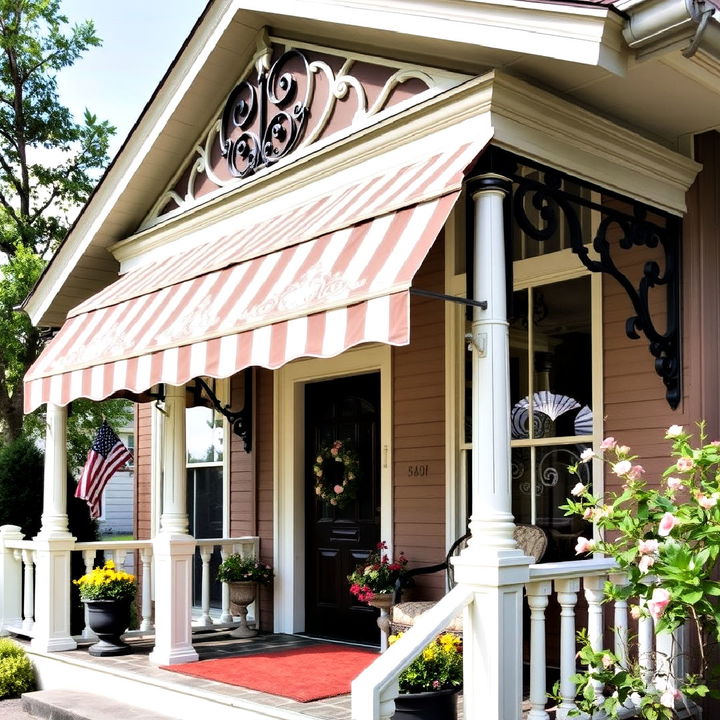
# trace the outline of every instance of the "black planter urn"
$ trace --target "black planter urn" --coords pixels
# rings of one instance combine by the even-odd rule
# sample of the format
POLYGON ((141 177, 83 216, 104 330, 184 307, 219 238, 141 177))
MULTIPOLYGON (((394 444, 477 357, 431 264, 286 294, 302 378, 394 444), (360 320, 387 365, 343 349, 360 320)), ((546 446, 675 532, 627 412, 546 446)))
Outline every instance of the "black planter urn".
POLYGON ((457 696, 462 688, 454 687, 441 690, 402 694, 398 695, 395 699, 396 710, 392 720, 457 720, 457 696))
POLYGON ((121 636, 127 629, 130 623, 130 598, 121 600, 85 600, 88 612, 88 624, 90 628, 99 638, 98 642, 89 647, 88 651, 91 656, 111 656, 124 655, 131 652, 131 647, 122 640, 121 636))

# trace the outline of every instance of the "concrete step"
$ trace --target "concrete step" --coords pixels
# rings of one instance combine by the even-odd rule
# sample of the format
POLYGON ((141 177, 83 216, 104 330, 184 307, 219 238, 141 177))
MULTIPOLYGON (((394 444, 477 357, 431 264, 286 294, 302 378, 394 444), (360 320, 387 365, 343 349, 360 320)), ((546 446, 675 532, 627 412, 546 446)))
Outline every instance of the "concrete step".
POLYGON ((69 690, 53 689, 26 693, 21 696, 23 709, 33 717, 45 720, 174 720, 171 716, 159 714, 145 709, 128 705, 106 697, 90 693, 69 690))

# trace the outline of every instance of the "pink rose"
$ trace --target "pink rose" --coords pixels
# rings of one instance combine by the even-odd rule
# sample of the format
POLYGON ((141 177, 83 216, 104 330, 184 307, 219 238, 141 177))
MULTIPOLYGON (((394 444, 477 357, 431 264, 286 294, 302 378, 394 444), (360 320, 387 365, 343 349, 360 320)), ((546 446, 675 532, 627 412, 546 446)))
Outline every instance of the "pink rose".
POLYGON ((625 445, 620 445, 622 446, 617 446, 617 453, 620 455, 626 455, 630 453, 630 447, 625 445))
POLYGON ((645 471, 642 465, 633 465, 627 475, 628 479, 632 480, 636 480, 640 478, 645 471))
POLYGON ((572 488, 571 493, 573 496, 577 496, 581 495, 585 492, 586 488, 586 486, 579 482, 572 488))
POLYGON ((335 447, 334 447, 330 449, 330 451, 331 455, 336 456, 338 455, 338 449, 335 447))
POLYGON ((339 494, 343 492, 344 490, 344 488, 340 485, 335 485, 333 489, 336 494, 339 494))
POLYGON ((595 542, 592 540, 583 537, 579 537, 576 544, 575 549, 576 554, 581 554, 589 552, 593 550, 595 546, 595 542))
POLYGON ((692 458, 685 457, 681 457, 677 460, 676 467, 679 472, 686 472, 690 470, 694 467, 694 462, 692 458))
POLYGON ((678 437, 683 434, 683 426, 674 424, 667 429, 665 437, 669 439, 678 437))
POLYGON ((710 443, 710 445, 716 447, 720 446, 720 440, 715 440, 710 443))
POLYGON ((648 610, 653 618, 657 620, 663 615, 671 598, 669 591, 663 588, 655 588, 653 591, 652 598, 647 603, 648 610))
POLYGON ((591 520, 593 517, 594 513, 594 509, 590 507, 586 507, 583 513, 583 519, 587 520, 591 520))
POLYGON ((704 495, 700 495, 697 499, 699 505, 703 508, 707 510, 713 507, 717 504, 717 498, 712 496, 709 497, 704 495))
POLYGON ((615 438, 610 436, 606 438, 601 442, 600 447, 601 450, 612 450, 616 445, 615 438))
POLYGON ((683 484, 681 479, 670 475, 667 479, 668 488, 673 491, 683 489, 683 484))
POLYGON ((673 528, 677 524, 677 520, 673 514, 669 512, 666 512, 661 519, 659 524, 658 533, 662 538, 669 535, 673 528))
POLYGON ((587 448, 583 450, 580 456, 581 462, 585 463, 592 459, 594 455, 594 452, 592 448, 587 448))
POLYGON ((629 472, 632 468, 632 463, 628 460, 623 460, 616 463, 612 466, 612 470, 616 475, 620 476, 624 475, 629 472))
POLYGON ((659 542, 653 538, 648 540, 643 540, 639 541, 638 546, 638 550, 640 554, 649 555, 657 552, 658 550, 659 542))
POLYGON ((675 702, 681 695, 680 691, 674 688, 669 688, 664 691, 660 697, 660 704, 671 709, 675 707, 675 702))
POLYGON ((655 561, 654 556, 650 555, 643 555, 638 564, 639 571, 644 574, 648 572, 650 568, 654 565, 655 561))

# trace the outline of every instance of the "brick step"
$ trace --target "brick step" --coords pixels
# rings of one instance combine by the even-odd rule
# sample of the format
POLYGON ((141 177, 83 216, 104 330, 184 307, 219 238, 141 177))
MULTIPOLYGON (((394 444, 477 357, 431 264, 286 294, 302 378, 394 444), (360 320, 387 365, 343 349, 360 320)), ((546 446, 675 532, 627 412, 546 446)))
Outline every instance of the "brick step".
POLYGON ((26 693, 22 695, 22 708, 32 716, 44 720, 174 720, 171 716, 159 714, 142 708, 132 706, 95 694, 70 690, 52 689, 26 693))

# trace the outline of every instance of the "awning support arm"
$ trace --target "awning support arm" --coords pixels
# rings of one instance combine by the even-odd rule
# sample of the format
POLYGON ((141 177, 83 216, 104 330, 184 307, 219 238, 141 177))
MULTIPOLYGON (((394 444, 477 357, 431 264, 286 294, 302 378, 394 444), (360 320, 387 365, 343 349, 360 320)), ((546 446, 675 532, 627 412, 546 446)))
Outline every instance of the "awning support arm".
POLYGON ((217 397, 212 387, 199 377, 194 379, 196 388, 200 388, 211 402, 215 410, 223 415, 231 425, 233 432, 243 440, 245 452, 250 453, 252 445, 252 399, 253 395, 252 378, 252 369, 246 367, 244 381, 244 405, 242 409, 237 411, 231 410, 229 404, 223 405, 217 397))
POLYGON ((410 290, 410 294, 448 301, 479 308, 483 310, 487 310, 488 304, 486 300, 479 301, 459 296, 454 296, 436 292, 412 287, 410 290))

